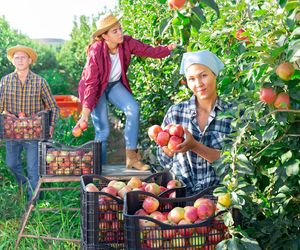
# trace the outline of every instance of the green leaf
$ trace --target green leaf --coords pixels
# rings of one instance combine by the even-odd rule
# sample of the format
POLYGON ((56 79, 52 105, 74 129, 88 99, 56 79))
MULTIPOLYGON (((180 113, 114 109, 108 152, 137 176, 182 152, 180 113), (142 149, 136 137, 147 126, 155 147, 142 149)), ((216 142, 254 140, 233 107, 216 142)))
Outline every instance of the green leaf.
POLYGON ((256 240, 249 238, 242 238, 240 239, 241 244, 244 248, 246 250, 261 250, 261 248, 256 240))
POLYGON ((232 226, 234 225, 234 221, 231 213, 229 212, 225 213, 223 216, 224 222, 227 227, 232 226))
POLYGON ((288 1, 285 7, 285 10, 288 11, 294 10, 296 7, 300 6, 299 0, 291 0, 289 1, 288 1))
POLYGON ((272 127, 268 129, 268 130, 263 133, 263 141, 268 141, 272 139, 272 138, 276 138, 276 137, 278 133, 278 129, 274 126, 272 126, 272 127))
POLYGON ((290 160, 292 156, 292 152, 291 151, 287 151, 287 152, 281 155, 281 159, 282 163, 284 163, 289 160, 290 160))
POLYGON ((292 160, 294 161, 289 161, 291 162, 287 165, 288 164, 285 164, 286 168, 286 172, 287 176, 298 175, 299 171, 299 161, 297 160, 292 160))
POLYGON ((203 13, 203 11, 198 5, 197 7, 193 7, 192 10, 192 12, 197 18, 198 19, 202 22, 206 22, 206 19, 203 13))
POLYGON ((205 3, 205 4, 215 10, 215 13, 216 11, 218 18, 220 15, 220 14, 218 6, 214 0, 201 0, 201 2, 205 3))
POLYGON ((278 0, 278 2, 281 8, 285 8, 284 7, 286 4, 287 0, 278 0))
POLYGON ((158 2, 162 4, 166 4, 167 0, 158 0, 158 2))
POLYGON ((172 18, 168 17, 169 18, 166 18, 162 20, 159 28, 159 32, 161 36, 164 34, 170 25, 172 21, 172 18))

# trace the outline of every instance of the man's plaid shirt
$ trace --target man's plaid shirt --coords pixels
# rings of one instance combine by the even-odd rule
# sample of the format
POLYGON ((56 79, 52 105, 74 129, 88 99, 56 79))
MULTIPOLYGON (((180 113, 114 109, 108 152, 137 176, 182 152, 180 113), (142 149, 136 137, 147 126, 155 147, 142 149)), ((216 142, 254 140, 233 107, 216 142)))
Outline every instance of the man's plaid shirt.
MULTIPOLYGON (((228 118, 217 119, 217 116, 221 113, 231 108, 231 105, 226 104, 218 98, 213 109, 210 114, 207 124, 203 132, 199 128, 196 116, 196 99, 194 94, 190 99, 176 105, 171 106, 163 120, 162 127, 164 127, 169 124, 180 124, 189 130, 195 139, 199 142, 211 148, 221 150, 223 145, 224 145, 226 136, 231 133, 231 128, 230 124, 232 119, 228 118)), ((214 185, 218 184, 219 181, 211 165, 208 161, 191 151, 184 153, 176 153, 173 157, 169 157, 163 153, 162 149, 158 148, 157 153, 158 159, 162 167, 166 168, 170 168, 177 178, 186 184, 188 193, 191 194, 197 192, 214 185)))
POLYGON ((14 72, 3 77, 0 82, 0 112, 5 110, 10 112, 14 114, 18 114, 19 112, 23 112, 27 115, 31 115, 39 112, 43 110, 51 110, 51 126, 53 126, 57 119, 59 114, 59 108, 54 98, 51 93, 49 86, 45 79, 34 73, 29 70, 26 80, 24 84, 21 83, 16 72, 14 72))

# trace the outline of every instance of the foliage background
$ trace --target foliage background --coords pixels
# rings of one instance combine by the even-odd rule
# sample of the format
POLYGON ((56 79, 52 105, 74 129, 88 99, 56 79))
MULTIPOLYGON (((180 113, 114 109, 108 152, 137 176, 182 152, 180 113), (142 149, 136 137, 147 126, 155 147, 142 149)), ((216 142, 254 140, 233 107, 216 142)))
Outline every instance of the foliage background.
MULTIPOLYGON (((160 124, 166 111, 172 104, 188 98, 191 94, 178 74, 178 69, 182 52, 203 49, 208 49, 215 53, 222 59, 226 66, 218 80, 219 95, 224 99, 237 104, 237 109, 226 115, 236 117, 234 124, 236 132, 233 145, 224 148, 222 158, 214 165, 217 172, 222 178, 223 186, 215 191, 216 196, 230 191, 233 207, 241 209, 243 217, 243 226, 234 226, 230 209, 224 214, 225 222, 229 227, 232 238, 219 244, 220 249, 300 249, 300 217, 300 173, 299 168, 300 150, 299 127, 300 86, 299 59, 300 55, 299 2, 294 0, 236 1, 189 0, 181 11, 170 10, 166 4, 166 0, 157 0, 150 3, 142 0, 120 0, 116 13, 123 12, 122 24, 125 32, 144 42, 156 45, 165 45, 174 42, 178 45, 172 56, 161 60, 157 60, 134 57, 128 73, 134 94, 141 106, 141 123, 140 144, 151 163, 155 163, 153 156, 156 147, 149 140, 146 133, 148 126, 155 124, 160 124), (265 105, 259 101, 259 89, 264 86, 272 86, 276 91, 289 93, 291 100, 291 107, 289 111, 276 110, 272 105, 265 105), (291 61, 297 69, 291 81, 285 82, 279 79, 275 72, 276 67, 283 61, 291 61), (249 36, 249 41, 240 41, 235 37, 236 31, 242 28, 247 31, 242 35, 249 36), (245 111, 242 118, 238 116, 240 110, 245 111), (228 171, 224 171, 224 164, 230 165, 228 171)), ((85 63, 85 47, 89 41, 90 34, 95 28, 95 19, 83 16, 75 20, 71 35, 72 39, 64 44, 57 55, 51 47, 40 45, 12 29, 4 19, 0 17, 0 51, 5 55, 7 47, 22 43, 34 47, 39 55, 39 60, 32 70, 43 75, 48 81, 54 94, 76 94, 77 83, 85 63)), ((3 198, 3 220, 0 224, 9 245, 13 240, 7 232, 9 227, 17 230, 16 220, 23 210, 8 210, 7 207, 18 207, 18 201, 13 199, 8 200, 3 198)), ((92 131, 78 141, 74 140, 70 134, 62 132, 70 130, 75 121, 70 118, 59 122, 55 138, 68 145, 80 145, 94 136, 92 131)), ((13 196, 16 188, 12 177, 4 165, 5 155, 1 149, 0 163, 2 176, 1 191, 13 196)), ((1 76, 10 72, 14 69, 5 57, 0 57, 0 70, 1 76)), ((124 123, 124 116, 117 110, 113 113, 124 123)))

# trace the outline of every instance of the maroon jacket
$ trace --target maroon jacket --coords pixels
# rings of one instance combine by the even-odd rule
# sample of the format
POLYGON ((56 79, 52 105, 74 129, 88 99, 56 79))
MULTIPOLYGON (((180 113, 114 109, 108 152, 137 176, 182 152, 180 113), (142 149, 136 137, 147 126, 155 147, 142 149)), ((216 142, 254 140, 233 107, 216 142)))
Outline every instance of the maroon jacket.
MULTIPOLYGON (((102 94, 103 94, 107 86, 111 68, 111 62, 107 44, 103 41, 97 41, 90 48, 89 53, 85 67, 84 67, 78 89, 80 99, 83 106, 92 110, 93 110, 102 94)), ((131 92, 131 89, 126 75, 131 59, 131 54, 144 57, 158 58, 162 58, 170 55, 170 50, 165 46, 152 47, 152 46, 145 44, 129 36, 124 36, 124 40, 122 44, 119 45, 119 55, 121 63, 122 75, 122 82, 127 89, 131 92)))

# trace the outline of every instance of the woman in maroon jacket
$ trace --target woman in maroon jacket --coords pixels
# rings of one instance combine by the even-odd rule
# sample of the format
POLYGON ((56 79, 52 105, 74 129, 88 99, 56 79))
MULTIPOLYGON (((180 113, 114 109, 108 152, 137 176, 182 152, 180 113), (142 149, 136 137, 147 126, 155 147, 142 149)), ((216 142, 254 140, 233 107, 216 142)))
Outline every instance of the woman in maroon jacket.
POLYGON ((140 161, 137 152, 137 145, 139 126, 139 106, 133 96, 126 74, 127 70, 129 66, 132 54, 143 57, 160 58, 167 57, 176 46, 175 44, 164 46, 153 47, 135 39, 130 36, 123 35, 122 29, 119 22, 120 18, 109 13, 101 17, 97 23, 97 30, 92 36, 92 40, 87 49, 87 61, 82 73, 81 79, 79 83, 79 96, 83 106, 83 112, 78 124, 83 121, 87 122, 90 114, 95 128, 95 139, 102 141, 102 164, 106 164, 106 149, 107 139, 109 135, 109 126, 107 104, 108 101, 124 112, 126 116, 126 121, 124 134, 126 146, 126 164, 127 168, 134 168, 140 170, 148 170, 149 166, 140 161))

